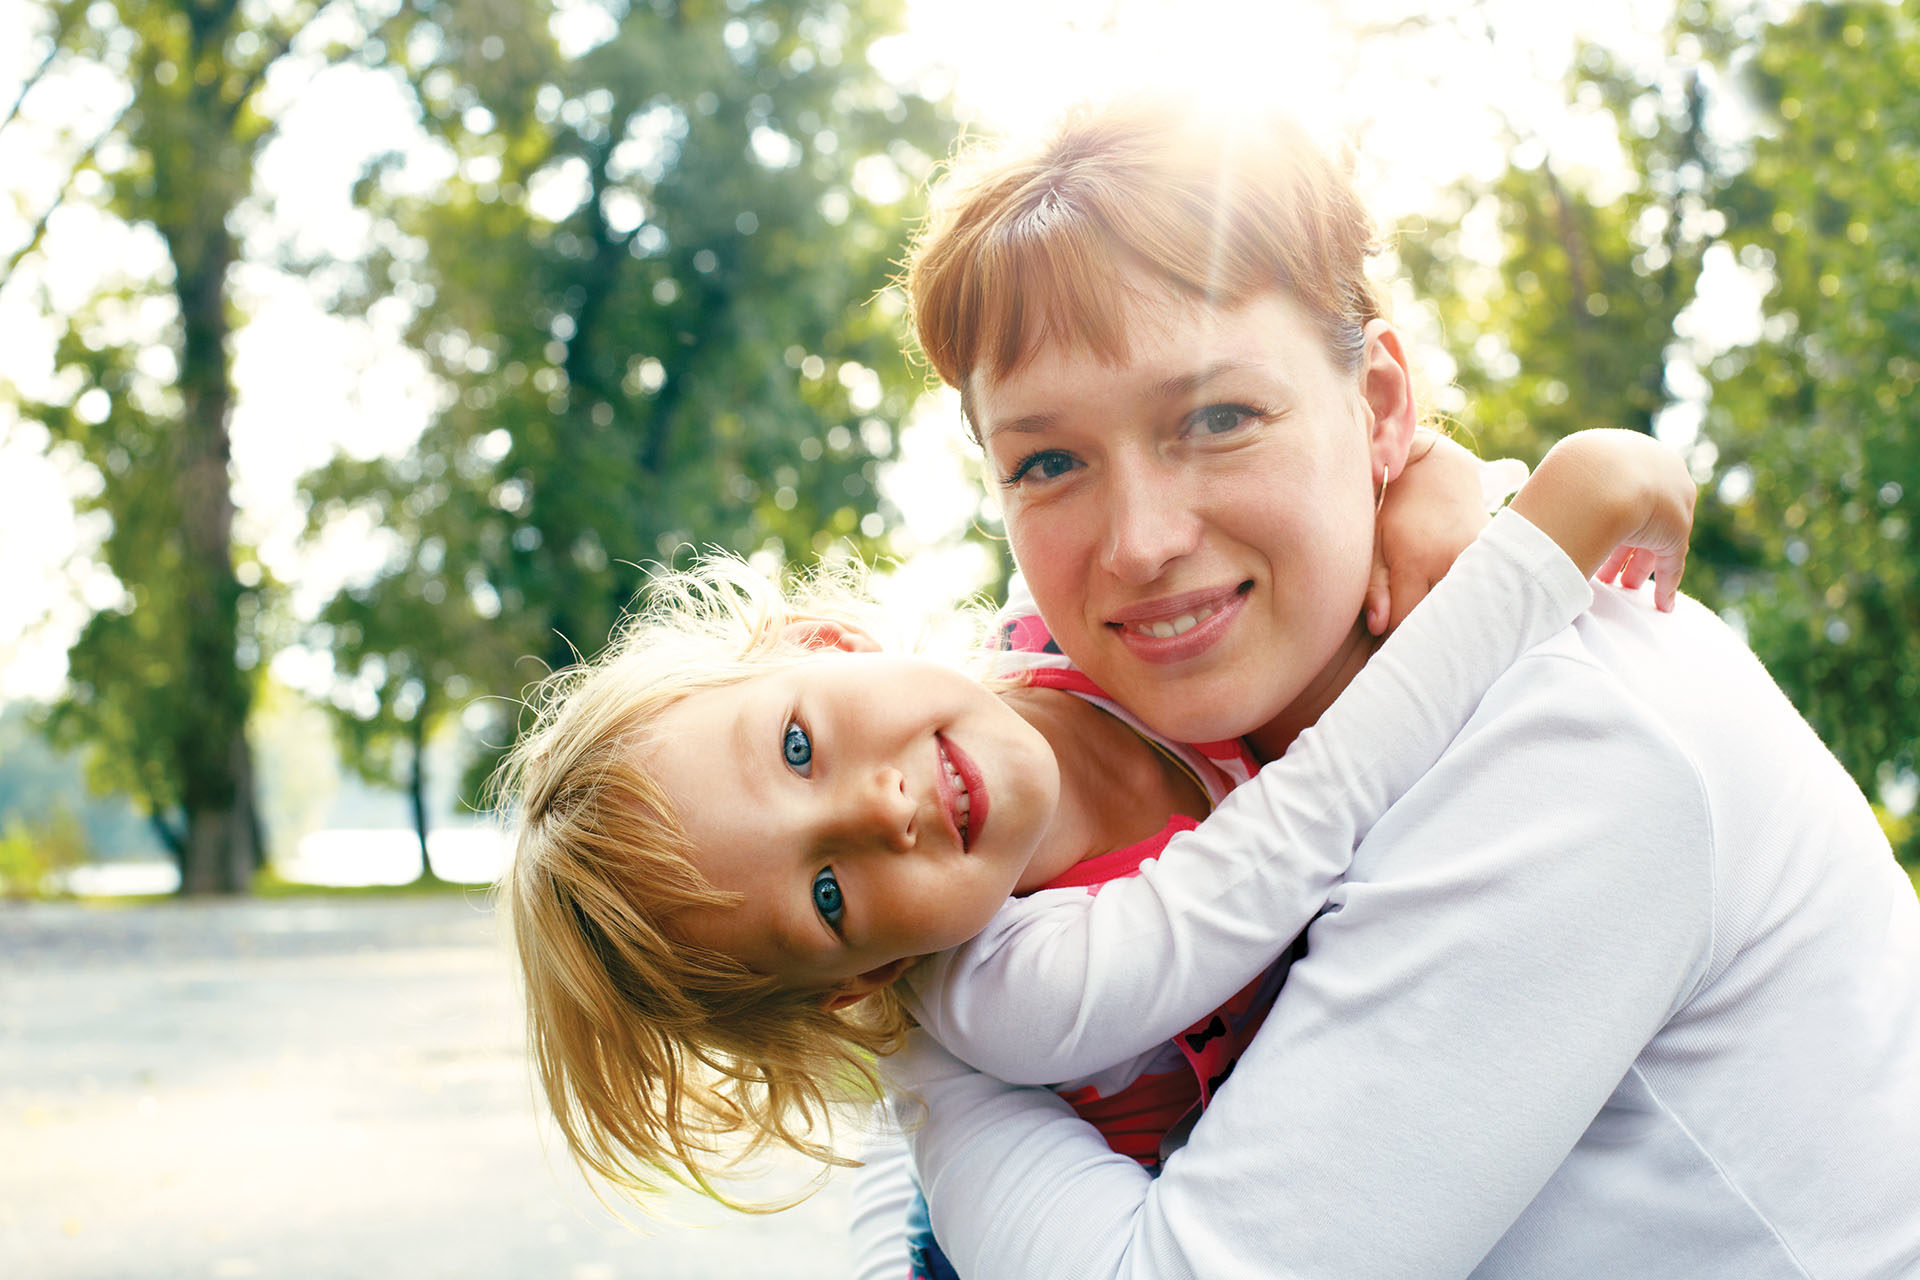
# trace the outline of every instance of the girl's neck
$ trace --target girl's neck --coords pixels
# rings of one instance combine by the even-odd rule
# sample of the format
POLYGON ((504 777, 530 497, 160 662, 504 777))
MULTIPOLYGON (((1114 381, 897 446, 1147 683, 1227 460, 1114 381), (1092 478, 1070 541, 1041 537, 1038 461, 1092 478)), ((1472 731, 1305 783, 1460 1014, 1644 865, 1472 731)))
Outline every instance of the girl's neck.
POLYGON ((1145 840, 1162 830, 1175 812, 1203 819, 1210 808, 1206 795, 1186 771, 1116 717, 1074 694, 1027 686, 1002 693, 1003 700, 1045 738, 1056 759, 1060 778, 1060 800, 1037 853, 1016 888, 1024 893, 1050 881, 1080 861, 1145 840))
POLYGON ((1379 639, 1367 631, 1363 618, 1356 622, 1332 658, 1308 687, 1275 718, 1247 735, 1246 743, 1261 762, 1271 761, 1284 754, 1295 738, 1315 723, 1342 693, 1378 647, 1379 639))

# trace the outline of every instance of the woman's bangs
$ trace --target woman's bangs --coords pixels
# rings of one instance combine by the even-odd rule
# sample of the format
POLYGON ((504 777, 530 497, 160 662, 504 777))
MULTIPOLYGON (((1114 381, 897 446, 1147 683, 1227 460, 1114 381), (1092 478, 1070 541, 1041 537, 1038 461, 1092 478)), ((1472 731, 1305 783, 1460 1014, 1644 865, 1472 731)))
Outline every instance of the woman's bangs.
POLYGON ((1123 362, 1128 350, 1123 319, 1135 289, 1127 280, 1127 261, 1105 230, 1083 215, 1063 210, 1051 199, 993 237, 968 278, 959 318, 962 366, 1002 379, 1020 368, 1049 343, 1091 352, 1110 364, 1123 362))

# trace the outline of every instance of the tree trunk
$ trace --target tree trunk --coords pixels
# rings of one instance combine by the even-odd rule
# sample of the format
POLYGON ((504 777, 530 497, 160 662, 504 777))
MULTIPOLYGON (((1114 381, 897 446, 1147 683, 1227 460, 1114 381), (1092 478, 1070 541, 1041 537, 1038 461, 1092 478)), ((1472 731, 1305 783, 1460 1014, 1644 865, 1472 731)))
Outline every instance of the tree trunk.
POLYGON ((163 216, 160 226, 173 262, 181 333, 180 389, 182 408, 175 444, 175 484, 181 523, 180 603, 185 685, 192 693, 191 708, 173 738, 188 831, 182 889, 187 894, 247 892, 256 858, 250 789, 251 765, 245 730, 252 690, 236 663, 241 588, 234 571, 231 552, 230 425, 233 397, 228 347, 229 325, 225 287, 236 250, 226 221, 244 191, 248 157, 237 142, 215 81, 190 87, 172 114, 153 122, 154 192, 163 216))
POLYGON ((428 848, 429 824, 425 795, 425 746, 426 704, 424 699, 411 724, 411 739, 412 755, 408 789, 420 853, 421 867, 417 883, 432 883, 439 880, 431 864, 428 848))

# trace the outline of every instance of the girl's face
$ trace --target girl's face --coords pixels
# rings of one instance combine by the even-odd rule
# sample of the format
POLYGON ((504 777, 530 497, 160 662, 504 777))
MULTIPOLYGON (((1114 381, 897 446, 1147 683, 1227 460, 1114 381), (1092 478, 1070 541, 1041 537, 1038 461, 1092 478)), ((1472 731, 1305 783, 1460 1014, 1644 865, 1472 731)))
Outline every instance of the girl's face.
POLYGON ((1101 686, 1161 734, 1201 743, 1252 733, 1257 747, 1274 752, 1332 700, 1371 650, 1360 616, 1371 565, 1376 489, 1383 463, 1400 470, 1413 427, 1413 408, 1397 337, 1382 321, 1369 325, 1362 369, 1349 375, 1334 368, 1319 329, 1290 295, 1270 293, 1232 310, 1220 310, 1149 285, 1129 327, 1129 354, 1117 366, 1088 351, 1047 344, 1024 366, 1002 379, 973 378, 970 405, 1001 500, 1013 552, 1056 642, 1101 686))
POLYGON ((687 937, 804 989, 861 993, 891 980, 912 960, 974 937, 1025 879, 1059 800, 1058 766, 1043 737, 994 694, 961 673, 926 660, 887 654, 827 652, 733 685, 691 694, 661 716, 647 762, 675 804, 703 874, 716 888, 742 895, 741 906, 690 913, 676 923, 687 937))

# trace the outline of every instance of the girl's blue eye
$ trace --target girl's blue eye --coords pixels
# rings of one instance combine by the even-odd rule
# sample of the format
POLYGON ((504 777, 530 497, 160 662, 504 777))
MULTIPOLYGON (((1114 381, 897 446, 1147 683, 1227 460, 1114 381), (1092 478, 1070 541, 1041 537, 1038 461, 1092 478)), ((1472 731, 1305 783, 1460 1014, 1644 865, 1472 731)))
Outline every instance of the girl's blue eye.
POLYGON ((816 910, 829 927, 837 931, 844 915, 845 904, 843 894, 831 867, 825 867, 818 872, 812 881, 811 896, 816 910))
POLYGON ((790 721, 784 730, 782 749, 785 763, 802 777, 809 777, 813 752, 810 739, 805 730, 796 723, 790 721))
POLYGON ((1043 480, 1054 480, 1077 468, 1079 464, 1072 455, 1060 450, 1041 450, 1021 458, 1001 483, 1007 487, 1014 487, 1030 476, 1043 480))
POLYGON ((1199 435, 1219 435, 1235 430, 1249 419, 1258 415, 1254 411, 1242 405, 1217 404, 1205 406, 1188 417, 1189 428, 1199 435))

